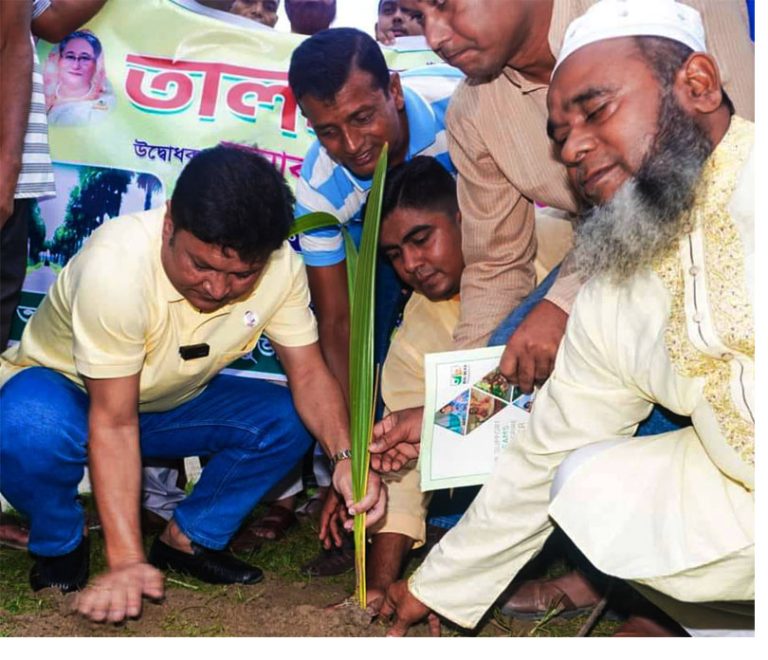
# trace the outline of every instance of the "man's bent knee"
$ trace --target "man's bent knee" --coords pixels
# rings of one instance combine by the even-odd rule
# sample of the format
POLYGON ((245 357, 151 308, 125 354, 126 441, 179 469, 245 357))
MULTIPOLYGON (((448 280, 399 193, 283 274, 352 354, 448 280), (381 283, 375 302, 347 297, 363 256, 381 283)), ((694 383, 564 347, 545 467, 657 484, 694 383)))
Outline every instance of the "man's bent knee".
POLYGON ((550 501, 555 499, 562 489, 566 482, 579 467, 588 462, 595 456, 623 441, 621 440, 609 440, 602 442, 596 443, 584 446, 570 453, 560 465, 557 470, 550 489, 550 501))
POLYGON ((42 368, 32 368, 21 372, 10 379, 0 391, 0 462, 3 466, 3 482, 6 487, 13 480, 24 479, 47 478, 61 461, 85 464, 87 457, 86 452, 87 416, 77 399, 86 395, 72 391, 73 386, 65 378, 50 370, 42 368))

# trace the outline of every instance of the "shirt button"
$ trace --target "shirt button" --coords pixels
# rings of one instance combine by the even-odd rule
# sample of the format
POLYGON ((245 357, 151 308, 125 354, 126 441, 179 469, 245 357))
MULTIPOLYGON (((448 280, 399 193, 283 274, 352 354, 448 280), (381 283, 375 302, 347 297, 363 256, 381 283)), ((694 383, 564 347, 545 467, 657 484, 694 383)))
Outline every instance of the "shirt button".
POLYGON ((726 352, 721 355, 721 359, 725 361, 729 361, 733 359, 734 357, 733 353, 726 352))
POLYGON ((699 324, 702 323, 703 319, 703 315, 701 313, 697 312, 693 314, 692 319, 695 323, 699 324))
POLYGON ((684 222, 686 223, 683 223, 682 228, 685 233, 691 233, 693 228, 692 229, 692 225, 688 222, 684 222))
POLYGON ((695 266, 692 266, 689 270, 690 275, 694 277, 698 275, 700 271, 699 267, 695 266))

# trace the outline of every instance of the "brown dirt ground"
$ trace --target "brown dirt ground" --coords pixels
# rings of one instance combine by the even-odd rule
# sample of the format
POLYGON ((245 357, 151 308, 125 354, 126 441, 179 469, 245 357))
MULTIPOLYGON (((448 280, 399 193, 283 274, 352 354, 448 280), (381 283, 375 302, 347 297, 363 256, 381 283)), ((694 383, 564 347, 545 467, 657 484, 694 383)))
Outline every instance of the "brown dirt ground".
MULTIPOLYGON (((118 625, 92 623, 72 612, 73 594, 65 596, 54 590, 45 590, 37 593, 38 607, 35 613, 15 614, 0 609, 0 635, 10 637, 379 637, 386 636, 387 625, 379 621, 371 621, 356 605, 333 609, 329 606, 342 602, 348 595, 353 578, 350 574, 347 581, 312 580, 293 582, 267 572, 263 583, 247 586, 225 586, 196 590, 169 582, 166 586, 166 598, 161 604, 145 601, 141 618, 118 625)), ((484 636, 567 636, 572 633, 559 627, 573 623, 554 620, 537 629, 533 623, 491 617, 481 630, 469 634, 484 636)), ((408 633, 413 637, 428 637, 427 625, 419 624, 408 633)), ((450 636, 467 634, 444 626, 443 634, 450 636)), ((184 576, 171 576, 171 580, 184 581, 184 576)))
MULTIPOLYGON (((354 605, 331 610, 328 605, 342 601, 348 594, 344 585, 321 581, 305 582, 288 582, 279 577, 267 575, 262 583, 250 586, 223 586, 212 592, 198 592, 169 584, 164 602, 157 604, 145 601, 141 618, 118 625, 91 623, 72 612, 73 595, 64 596, 53 590, 40 591, 41 607, 37 613, 12 616, 7 612, 0 611, 0 618, 7 621, 0 626, 5 636, 22 637, 217 637, 380 637, 386 635, 386 627, 382 622, 372 621, 354 605)), ((508 630, 492 622, 486 625, 481 635, 524 636, 534 626, 515 622, 508 630)), ((424 624, 413 627, 408 636, 423 637, 429 634, 424 624)))
MULTIPOLYGON (((298 568, 318 551, 315 524, 301 525, 293 529, 283 541, 266 543, 244 559, 263 567, 265 579, 257 585, 207 585, 186 576, 170 573, 166 580, 166 598, 160 603, 145 601, 141 617, 118 625, 91 623, 73 612, 74 594, 64 595, 49 589, 33 594, 29 589, 27 578, 32 561, 26 553, 0 547, 0 637, 369 637, 386 636, 387 626, 379 620, 372 620, 356 606, 330 607, 344 601, 354 590, 353 572, 331 578, 304 578, 298 568)), ((509 619, 493 612, 479 629, 471 632, 444 625, 443 636, 488 636, 495 637, 546 636, 574 636, 587 617, 566 621, 558 618, 539 624, 509 619)), ((92 533, 92 576, 104 569, 100 534, 92 533)), ((618 624, 606 621, 595 627, 592 636, 609 636, 618 624)), ((411 628, 410 637, 428 637, 426 623, 411 628)), ((408 564, 409 573, 423 559, 421 552, 408 564)), ((144 543, 152 542, 148 535, 144 543)))
MULTIPOLYGON (((72 612, 72 595, 64 596, 52 589, 39 592, 43 607, 36 613, 11 616, 0 609, 0 635, 10 637, 384 637, 388 626, 379 621, 372 621, 357 607, 329 608, 331 604, 341 602, 348 593, 342 585, 322 582, 298 583, 267 575, 262 584, 236 587, 226 586, 211 592, 197 592, 169 586, 164 602, 158 604, 145 601, 142 617, 118 625, 92 623, 72 612)), ((492 616, 480 630, 468 634, 487 637, 572 636, 573 622, 554 620, 539 628, 533 623, 492 616)), ((424 623, 411 628, 408 637, 428 637, 428 630, 424 623)), ((467 633, 443 626, 443 636, 463 636, 467 633)), ((600 632, 601 625, 595 633, 602 636, 610 632, 600 632)))
POLYGON ((141 618, 119 625, 91 623, 71 612, 72 598, 50 590, 41 593, 53 607, 34 614, 20 615, 13 618, 12 636, 134 636, 145 637, 168 636, 262 636, 266 637, 303 636, 378 636, 385 633, 381 625, 371 624, 356 616, 361 610, 350 608, 337 611, 324 611, 323 607, 331 602, 342 600, 346 594, 340 585, 296 583, 286 582, 278 577, 267 576, 262 583, 250 586, 222 587, 212 592, 198 592, 169 585, 164 603, 156 604, 146 601, 141 618))
MULTIPOLYGON (((16 637, 252 637, 384 637, 387 627, 379 621, 371 621, 359 608, 350 606, 334 609, 326 607, 344 599, 347 593, 342 585, 319 582, 309 583, 292 583, 268 575, 260 585, 235 587, 222 587, 214 592, 196 592, 181 588, 169 588, 164 602, 157 604, 145 601, 141 618, 118 625, 90 623, 72 612, 72 595, 64 596, 54 590, 45 590, 39 594, 44 603, 39 612, 10 617, 8 612, 0 612, 0 619, 6 618, 6 623, 0 625, 4 635, 16 637)), ((424 637, 428 634, 425 624, 411 629, 410 636, 424 637)), ((520 626, 517 634, 522 635, 529 626, 520 626)), ((489 629, 485 634, 494 634, 493 625, 489 623, 489 629)), ((495 634, 516 634, 499 629, 495 634)))

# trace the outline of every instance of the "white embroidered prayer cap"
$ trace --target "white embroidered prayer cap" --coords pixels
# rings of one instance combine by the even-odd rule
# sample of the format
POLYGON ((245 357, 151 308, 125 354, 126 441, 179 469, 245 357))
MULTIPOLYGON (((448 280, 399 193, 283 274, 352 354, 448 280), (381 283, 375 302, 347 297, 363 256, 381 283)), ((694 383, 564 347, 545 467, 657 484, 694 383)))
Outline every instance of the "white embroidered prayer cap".
POLYGON ((599 0, 586 11, 583 15, 571 22, 566 31, 564 41, 553 71, 567 58, 577 50, 593 43, 607 39, 634 36, 655 36, 664 37, 683 43, 696 52, 706 52, 706 41, 703 23, 698 10, 674 0, 599 0))

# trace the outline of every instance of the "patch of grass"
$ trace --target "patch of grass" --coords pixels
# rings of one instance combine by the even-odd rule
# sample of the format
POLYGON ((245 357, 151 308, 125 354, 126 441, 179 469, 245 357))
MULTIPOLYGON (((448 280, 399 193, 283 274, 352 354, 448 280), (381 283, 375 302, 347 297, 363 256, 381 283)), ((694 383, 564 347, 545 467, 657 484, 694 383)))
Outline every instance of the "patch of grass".
POLYGON ((42 597, 32 591, 29 585, 28 576, 32 561, 26 552, 8 548, 0 548, 0 636, 15 636, 14 618, 25 615, 38 615, 56 608, 50 600, 42 597))
POLYGON ((32 614, 38 614, 48 606, 46 600, 39 597, 30 589, 28 576, 32 561, 26 552, 8 548, 0 548, 0 607, 0 611, 11 615, 32 614))
POLYGON ((225 627, 220 623, 213 620, 216 617, 211 617, 211 623, 205 625, 201 625, 187 616, 192 610, 201 609, 206 609, 205 605, 187 607, 180 610, 168 610, 168 614, 161 625, 162 629, 170 636, 197 637, 213 637, 226 635, 225 627))
MULTIPOLYGON (((0 634, 13 634, 13 617, 27 615, 38 615, 58 609, 55 599, 48 598, 32 591, 29 584, 29 573, 33 563, 32 557, 25 551, 2 547, 0 551, 0 614, 0 634)), ((105 561, 103 555, 103 541, 100 534, 91 531, 91 575, 105 570, 105 561)), ((93 505, 91 497, 86 497, 82 499, 86 512, 93 513, 93 505)), ((13 518, 19 516, 13 511, 6 511, 3 515, 13 518)))
MULTIPOLYGON (((310 582, 314 579, 318 579, 335 584, 349 585, 350 593, 354 586, 354 573, 350 572, 342 575, 320 578, 310 578, 301 572, 301 566, 314 558, 321 550, 321 545, 318 539, 318 527, 316 523, 307 521, 295 526, 287 533, 286 537, 278 542, 266 541, 255 551, 249 554, 241 554, 237 555, 243 560, 256 565, 266 572, 274 574, 286 580, 296 582, 310 582)), ((251 519, 255 519, 266 512, 266 506, 258 506, 251 519)), ((298 505, 304 502, 300 499, 298 505)))

